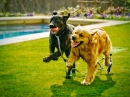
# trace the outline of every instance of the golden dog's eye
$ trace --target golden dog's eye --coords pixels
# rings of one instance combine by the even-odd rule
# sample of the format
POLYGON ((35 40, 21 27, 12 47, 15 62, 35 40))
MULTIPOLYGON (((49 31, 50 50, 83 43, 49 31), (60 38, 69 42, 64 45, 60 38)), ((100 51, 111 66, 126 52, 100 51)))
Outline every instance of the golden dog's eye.
POLYGON ((81 37, 83 37, 83 35, 81 34, 78 35, 81 37))
POLYGON ((78 32, 75 32, 76 35, 78 32))

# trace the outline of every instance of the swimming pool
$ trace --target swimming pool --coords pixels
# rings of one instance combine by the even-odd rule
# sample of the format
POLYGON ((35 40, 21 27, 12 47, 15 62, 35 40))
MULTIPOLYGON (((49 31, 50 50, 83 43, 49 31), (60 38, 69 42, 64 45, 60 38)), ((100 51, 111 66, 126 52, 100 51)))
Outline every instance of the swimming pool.
POLYGON ((26 35, 40 33, 44 32, 48 32, 49 30, 49 26, 46 24, 41 24, 43 25, 39 24, 35 25, 37 24, 33 25, 12 25, 0 26, 0 39, 2 39, 14 37, 26 35))

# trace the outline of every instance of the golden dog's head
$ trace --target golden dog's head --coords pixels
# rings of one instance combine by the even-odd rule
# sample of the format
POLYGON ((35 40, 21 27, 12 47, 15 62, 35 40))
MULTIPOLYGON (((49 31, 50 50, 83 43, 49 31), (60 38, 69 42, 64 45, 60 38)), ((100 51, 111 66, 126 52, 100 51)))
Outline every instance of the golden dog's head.
POLYGON ((90 35, 89 31, 87 31, 84 27, 80 26, 79 26, 75 27, 75 28, 72 33, 71 38, 71 46, 73 47, 77 47, 83 44, 88 44, 89 40, 90 40, 91 34, 90 35))

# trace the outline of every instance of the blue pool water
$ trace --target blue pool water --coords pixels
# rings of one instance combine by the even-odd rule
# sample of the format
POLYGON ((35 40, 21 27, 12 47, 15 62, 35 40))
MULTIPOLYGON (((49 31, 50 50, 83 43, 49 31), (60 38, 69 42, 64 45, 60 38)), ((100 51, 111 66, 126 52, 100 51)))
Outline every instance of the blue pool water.
POLYGON ((40 25, 11 25, 13 26, 8 25, 4 26, 0 26, 0 39, 2 39, 14 37, 26 35, 30 34, 34 34, 38 33, 47 32, 49 31, 49 28, 47 24, 42 24, 44 25, 38 24, 40 25))

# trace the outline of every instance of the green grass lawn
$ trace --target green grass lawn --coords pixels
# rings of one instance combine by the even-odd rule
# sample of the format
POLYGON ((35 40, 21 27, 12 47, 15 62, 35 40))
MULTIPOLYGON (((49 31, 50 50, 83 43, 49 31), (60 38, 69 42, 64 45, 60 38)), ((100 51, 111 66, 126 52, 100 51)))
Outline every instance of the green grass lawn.
POLYGON ((73 76, 73 78, 68 80, 65 79, 65 64, 61 58, 60 57, 58 61, 52 61, 48 63, 45 63, 41 60, 47 55, 49 55, 48 42, 48 38, 41 39, 30 41, 19 43, 2 46, 0 46, 0 97, 129 97, 130 93, 130 29, 130 24, 124 24, 126 25, 121 25, 109 27, 104 28, 110 36, 113 46, 113 66, 110 74, 108 74, 107 75, 105 65, 103 70, 98 70, 97 73, 96 77, 92 85, 88 86, 81 85, 80 82, 83 80, 87 66, 85 62, 82 60, 77 61, 76 63, 76 67, 81 73, 76 72, 76 76, 73 76))

